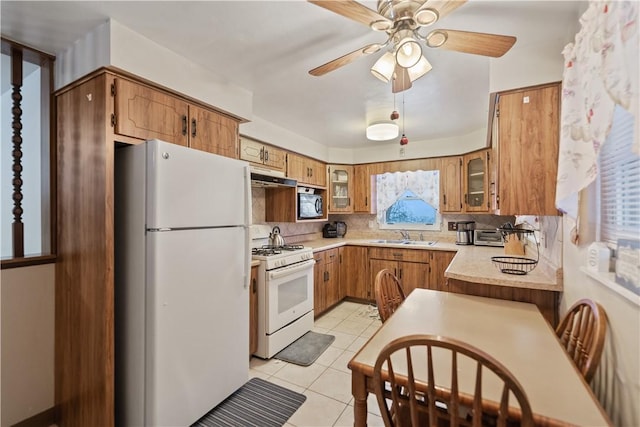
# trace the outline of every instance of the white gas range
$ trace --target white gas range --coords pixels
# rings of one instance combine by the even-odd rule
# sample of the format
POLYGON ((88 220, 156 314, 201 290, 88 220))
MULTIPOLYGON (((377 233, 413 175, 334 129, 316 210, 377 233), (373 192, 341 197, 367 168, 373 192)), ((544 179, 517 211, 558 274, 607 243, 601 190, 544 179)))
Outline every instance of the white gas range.
POLYGON ((315 262, 312 249, 301 245, 270 246, 269 241, 270 227, 266 225, 251 225, 252 259, 260 261, 258 277, 258 349, 255 355, 266 359, 270 358, 304 334, 312 329, 314 317, 313 306, 313 270, 315 262))

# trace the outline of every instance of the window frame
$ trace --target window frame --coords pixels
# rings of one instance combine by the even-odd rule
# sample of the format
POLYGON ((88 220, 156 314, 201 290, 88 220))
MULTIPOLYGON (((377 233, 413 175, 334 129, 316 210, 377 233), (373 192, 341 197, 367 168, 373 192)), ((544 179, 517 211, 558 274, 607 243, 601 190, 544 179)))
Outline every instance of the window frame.
MULTIPOLYGON (((376 216, 376 222, 380 230, 396 230, 401 231, 401 230, 424 231, 442 231, 442 221, 443 223, 442 214, 439 209, 441 196, 440 191, 440 169, 425 170, 419 169, 423 172, 438 172, 438 184, 437 188, 438 192, 438 201, 437 206, 434 206, 435 212, 435 220, 434 224, 414 223, 396 223, 390 224, 385 221, 384 222, 380 222, 378 213, 376 216)), ((378 175, 383 175, 390 172, 392 174, 398 172, 400 173, 419 172, 415 170, 407 171, 385 172, 379 174, 375 174, 376 180, 378 175)), ((377 199, 380 190, 376 190, 376 200, 379 210, 381 205, 377 199)))
MULTIPOLYGON (((1 53, 13 58, 12 51, 21 51, 23 61, 34 63, 41 67, 42 81, 46 87, 41 90, 41 118, 43 125, 40 131, 41 136, 40 143, 42 159, 48 159, 48 170, 43 171, 40 197, 47 202, 41 212, 42 236, 42 253, 17 257, 13 255, 4 257, 0 260, 0 269, 5 269, 28 266, 55 263, 57 248, 57 201, 55 128, 54 83, 54 68, 55 56, 46 53, 35 49, 13 40, 0 36, 1 53)), ((12 215, 11 211, 2 213, 12 215)))

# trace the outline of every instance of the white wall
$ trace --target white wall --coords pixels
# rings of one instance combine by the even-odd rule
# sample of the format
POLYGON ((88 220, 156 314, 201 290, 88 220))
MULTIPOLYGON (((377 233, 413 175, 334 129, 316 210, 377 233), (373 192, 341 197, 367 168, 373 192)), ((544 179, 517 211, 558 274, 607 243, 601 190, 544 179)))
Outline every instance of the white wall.
MULTIPOLYGON (((461 154, 486 147, 487 136, 485 127, 470 133, 454 137, 437 139, 426 141, 411 141, 406 145, 402 147, 396 142, 391 144, 373 145, 362 148, 352 150, 352 158, 355 163, 363 163, 398 160, 428 157, 435 157, 461 154), (404 148, 404 155, 400 154, 400 148, 404 148)), ((329 162, 344 163, 344 150, 329 149, 329 162)))
POLYGON ((1 427, 9 426, 53 407, 54 403, 54 334, 55 268, 54 263, 36 266, 1 270, 0 277, 1 346, 1 427))

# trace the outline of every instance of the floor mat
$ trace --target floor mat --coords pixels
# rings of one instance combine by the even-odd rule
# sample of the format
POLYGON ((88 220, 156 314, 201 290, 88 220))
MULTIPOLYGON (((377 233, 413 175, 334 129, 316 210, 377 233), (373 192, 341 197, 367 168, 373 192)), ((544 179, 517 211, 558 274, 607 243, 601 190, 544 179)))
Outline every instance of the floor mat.
POLYGON ((335 336, 309 331, 304 335, 274 356, 276 358, 288 362, 304 366, 308 366, 312 364, 331 344, 335 340, 335 336))
POLYGON ((306 399, 304 395, 259 378, 252 378, 239 389, 190 427, 246 426, 267 427, 282 427, 287 421, 306 399))

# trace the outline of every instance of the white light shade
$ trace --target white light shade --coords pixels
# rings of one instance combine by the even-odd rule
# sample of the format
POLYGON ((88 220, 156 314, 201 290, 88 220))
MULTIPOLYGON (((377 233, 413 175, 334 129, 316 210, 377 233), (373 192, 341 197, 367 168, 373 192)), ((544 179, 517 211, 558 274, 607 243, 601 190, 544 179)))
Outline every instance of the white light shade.
POLYGON ((424 56, 421 55, 421 57, 417 64, 409 68, 408 72, 411 83, 412 82, 418 79, 424 75, 432 69, 431 65, 424 56))
POLYGON ((367 139, 375 141, 384 141, 396 138, 399 134, 399 127, 396 123, 384 122, 380 122, 369 125, 366 130, 366 135, 367 139))
POLYGON ((381 80, 386 83, 388 83, 392 77, 395 66, 395 62, 393 54, 389 52, 387 52, 379 58, 374 64, 371 69, 371 73, 377 78, 381 80))
POLYGON ((420 44, 414 39, 410 37, 406 37, 399 42, 397 50, 395 55, 397 64, 404 68, 410 68, 418 63, 422 55, 422 50, 420 44))

